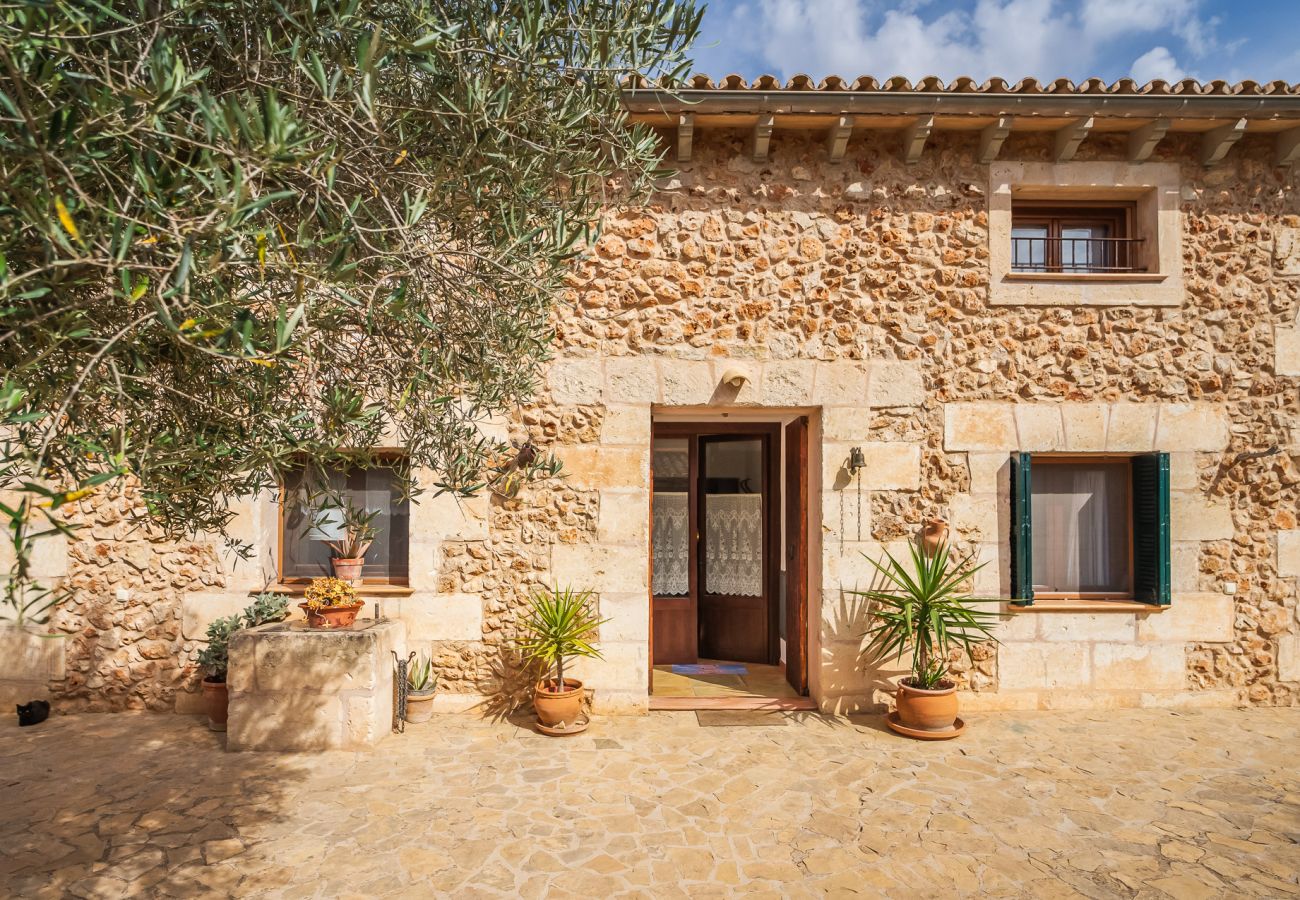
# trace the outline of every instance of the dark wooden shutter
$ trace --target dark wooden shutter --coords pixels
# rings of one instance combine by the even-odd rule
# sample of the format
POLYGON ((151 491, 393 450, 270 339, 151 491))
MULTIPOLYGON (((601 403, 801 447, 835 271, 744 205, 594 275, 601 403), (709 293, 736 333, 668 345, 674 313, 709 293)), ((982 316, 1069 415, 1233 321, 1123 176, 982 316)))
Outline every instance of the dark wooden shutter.
POLYGON ((1011 562, 1011 589, 1013 601, 1016 605, 1028 606, 1033 604, 1032 553, 1031 453, 1013 453, 1010 460, 1011 476, 1011 529, 1010 540, 1011 562))
POLYGON ((1132 478, 1134 578, 1134 598, 1140 602, 1163 606, 1171 603, 1171 547, 1170 526, 1169 453, 1152 453, 1134 457, 1131 462, 1132 478))

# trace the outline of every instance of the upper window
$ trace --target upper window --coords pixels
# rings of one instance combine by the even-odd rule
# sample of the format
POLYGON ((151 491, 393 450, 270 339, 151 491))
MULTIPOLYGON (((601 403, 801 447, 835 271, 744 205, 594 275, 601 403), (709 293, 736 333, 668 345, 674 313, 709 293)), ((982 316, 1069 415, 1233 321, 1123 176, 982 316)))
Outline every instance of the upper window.
POLYGON ((372 523, 377 534, 364 557, 363 582, 406 584, 409 572, 408 530, 410 501, 404 498, 396 472, 390 465, 366 468, 355 467, 331 471, 326 485, 308 485, 301 470, 292 472, 285 477, 281 543, 282 550, 281 577, 285 582, 332 575, 330 542, 343 537, 338 509, 330 509, 341 500, 357 510, 378 511, 372 523))
POLYGON ((1145 271, 1140 254, 1141 237, 1133 234, 1133 209, 1131 204, 1119 206, 1088 203, 1056 204, 1033 202, 1012 202, 1012 271, 1028 273, 1124 273, 1145 271))
POLYGON ((1124 458, 1017 453, 1012 456, 1012 591, 1017 603, 1039 600, 1133 600, 1159 605, 1170 603, 1170 522, 1168 453, 1153 453, 1124 458))

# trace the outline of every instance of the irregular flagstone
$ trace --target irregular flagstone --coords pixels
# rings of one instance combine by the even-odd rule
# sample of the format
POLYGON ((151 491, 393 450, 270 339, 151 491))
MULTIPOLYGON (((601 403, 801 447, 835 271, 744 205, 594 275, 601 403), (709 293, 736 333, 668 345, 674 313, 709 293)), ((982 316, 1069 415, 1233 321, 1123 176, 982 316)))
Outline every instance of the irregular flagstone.
POLYGON ((1300 721, 1294 709, 1168 713, 1152 711, 982 715, 958 742, 914 743, 881 731, 878 719, 794 718, 780 729, 700 727, 692 715, 598 720, 587 735, 547 741, 517 726, 446 715, 391 739, 379 753, 239 754, 223 752, 223 739, 189 718, 139 715, 55 717, 36 729, 0 729, 8 787, 0 815, 0 893, 20 897, 639 897, 822 896, 1159 897, 1300 896, 1300 852, 1294 760, 1300 721))

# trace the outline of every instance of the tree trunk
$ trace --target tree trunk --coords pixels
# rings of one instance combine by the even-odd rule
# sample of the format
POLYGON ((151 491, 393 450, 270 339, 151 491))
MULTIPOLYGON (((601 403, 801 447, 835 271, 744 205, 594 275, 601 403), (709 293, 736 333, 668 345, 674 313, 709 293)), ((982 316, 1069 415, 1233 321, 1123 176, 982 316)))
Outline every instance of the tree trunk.
POLYGON ((557 684, 556 689, 557 693, 564 691, 564 664, 562 655, 557 655, 557 684))

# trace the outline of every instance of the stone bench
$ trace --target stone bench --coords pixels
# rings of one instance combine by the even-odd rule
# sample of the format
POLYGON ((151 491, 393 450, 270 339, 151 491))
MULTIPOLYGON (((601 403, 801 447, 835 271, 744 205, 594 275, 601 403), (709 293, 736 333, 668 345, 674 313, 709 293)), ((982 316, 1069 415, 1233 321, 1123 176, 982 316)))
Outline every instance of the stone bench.
POLYGON ((393 652, 405 656, 405 626, 399 621, 367 619, 343 629, 310 629, 300 622, 278 622, 240 631, 231 637, 227 680, 229 696, 227 750, 304 751, 334 749, 370 749, 391 733, 395 703, 395 670, 393 652))

